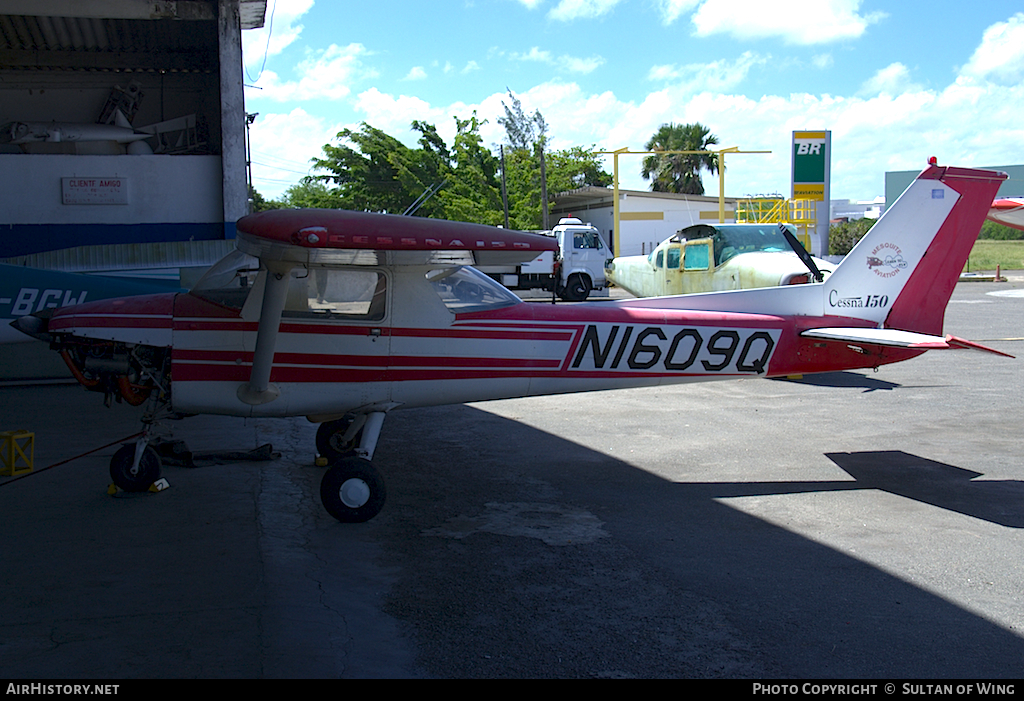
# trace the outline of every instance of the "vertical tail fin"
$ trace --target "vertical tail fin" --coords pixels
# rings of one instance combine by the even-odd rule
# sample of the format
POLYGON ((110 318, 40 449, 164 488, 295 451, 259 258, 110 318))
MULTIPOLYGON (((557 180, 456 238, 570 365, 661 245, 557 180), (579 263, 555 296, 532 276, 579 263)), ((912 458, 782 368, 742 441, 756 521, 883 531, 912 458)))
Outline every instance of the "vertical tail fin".
POLYGON ((932 165, 923 171, 847 256, 825 283, 825 312, 868 320, 885 327, 934 335, 941 335, 945 308, 998 189, 1007 175, 1000 172, 932 165))

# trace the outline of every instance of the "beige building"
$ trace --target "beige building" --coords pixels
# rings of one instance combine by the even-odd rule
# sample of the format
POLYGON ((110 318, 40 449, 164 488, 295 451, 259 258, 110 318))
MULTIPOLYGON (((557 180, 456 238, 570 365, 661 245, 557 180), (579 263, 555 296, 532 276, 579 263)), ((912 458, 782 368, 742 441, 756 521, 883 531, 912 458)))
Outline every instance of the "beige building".
MULTIPOLYGON (((716 223, 719 219, 719 199, 715 197, 620 189, 620 228, 617 255, 628 256, 648 253, 660 242, 684 228, 697 223, 716 223)), ((551 220, 554 224, 561 217, 575 216, 596 226, 612 250, 616 250, 615 241, 613 206, 614 197, 612 188, 589 186, 557 195, 551 213, 551 220)), ((737 198, 724 198, 725 222, 735 222, 737 198)))

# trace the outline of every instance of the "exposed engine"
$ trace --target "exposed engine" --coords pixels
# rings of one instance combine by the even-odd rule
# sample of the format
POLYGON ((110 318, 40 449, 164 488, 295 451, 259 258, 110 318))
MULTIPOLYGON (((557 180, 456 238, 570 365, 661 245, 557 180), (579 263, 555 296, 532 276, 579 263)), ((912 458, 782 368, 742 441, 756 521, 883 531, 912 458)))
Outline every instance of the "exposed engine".
POLYGON ((53 340, 50 347, 58 351, 77 381, 91 391, 103 392, 106 396, 105 402, 108 406, 114 401, 127 403, 133 406, 140 406, 156 393, 156 398, 162 404, 170 401, 170 349, 110 341, 97 341, 67 337, 53 340))

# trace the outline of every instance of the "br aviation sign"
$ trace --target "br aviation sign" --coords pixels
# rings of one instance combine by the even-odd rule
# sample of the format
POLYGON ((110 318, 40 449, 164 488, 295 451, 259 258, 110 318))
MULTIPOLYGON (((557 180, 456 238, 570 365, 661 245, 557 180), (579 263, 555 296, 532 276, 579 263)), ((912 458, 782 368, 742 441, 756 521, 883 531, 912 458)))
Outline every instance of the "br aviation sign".
POLYGON ((811 236, 813 255, 827 254, 828 228, 829 223, 831 132, 826 131, 794 131, 792 151, 792 199, 797 200, 816 200, 816 215, 815 230, 811 236))

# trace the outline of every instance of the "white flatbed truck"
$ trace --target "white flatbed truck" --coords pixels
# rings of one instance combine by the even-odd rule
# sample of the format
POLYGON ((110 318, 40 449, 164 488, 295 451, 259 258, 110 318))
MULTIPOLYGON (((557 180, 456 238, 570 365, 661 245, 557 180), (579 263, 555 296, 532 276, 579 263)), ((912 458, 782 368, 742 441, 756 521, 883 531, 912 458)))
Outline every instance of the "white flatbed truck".
POLYGON ((562 218, 552 231, 540 233, 557 238, 560 252, 545 252, 530 262, 517 266, 486 266, 479 269, 511 290, 543 289, 553 292, 565 301, 584 301, 592 290, 602 290, 606 285, 605 266, 613 256, 596 228, 576 218, 562 218))

